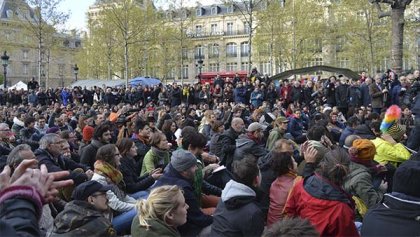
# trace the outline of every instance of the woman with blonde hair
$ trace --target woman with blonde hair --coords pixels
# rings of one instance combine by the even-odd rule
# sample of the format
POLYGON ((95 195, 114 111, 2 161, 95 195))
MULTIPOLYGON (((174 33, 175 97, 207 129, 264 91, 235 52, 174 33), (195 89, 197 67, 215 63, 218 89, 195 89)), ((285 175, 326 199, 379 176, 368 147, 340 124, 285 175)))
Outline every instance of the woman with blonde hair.
POLYGON ((210 131, 211 133, 211 127, 214 122, 215 120, 216 122, 216 118, 212 110, 207 110, 204 112, 204 116, 200 124, 198 129, 200 133, 202 133, 208 139, 206 140, 210 140, 210 135, 211 137, 210 131))
POLYGON ((177 229, 177 227, 186 223, 187 219, 187 212, 188 206, 185 202, 185 199, 182 190, 177 186, 164 185, 164 186, 159 187, 152 190, 147 200, 139 200, 136 205, 136 207, 138 214, 133 220, 131 228, 131 233, 133 237, 156 237, 160 236, 171 237, 177 237, 181 236, 177 229))

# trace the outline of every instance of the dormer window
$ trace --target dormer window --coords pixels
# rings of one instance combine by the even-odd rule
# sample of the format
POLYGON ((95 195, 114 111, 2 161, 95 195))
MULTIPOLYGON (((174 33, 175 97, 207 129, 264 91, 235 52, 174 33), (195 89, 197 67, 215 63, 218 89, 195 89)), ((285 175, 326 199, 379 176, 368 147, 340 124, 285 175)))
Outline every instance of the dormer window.
POLYGON ((219 12, 219 7, 217 6, 213 6, 211 9, 211 15, 217 15, 219 12))
POLYGON ((204 9, 200 7, 196 9, 196 16, 200 16, 204 15, 204 9))
POLYGON ((227 13, 233 13, 234 11, 234 6, 233 5, 229 5, 227 8, 227 13))

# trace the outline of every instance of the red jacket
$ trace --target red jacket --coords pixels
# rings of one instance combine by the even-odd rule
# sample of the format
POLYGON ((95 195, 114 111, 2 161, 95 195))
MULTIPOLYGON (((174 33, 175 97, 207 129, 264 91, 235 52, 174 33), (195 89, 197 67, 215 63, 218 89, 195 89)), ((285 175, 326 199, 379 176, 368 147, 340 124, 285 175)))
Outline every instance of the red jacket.
POLYGON ((329 182, 317 175, 314 175, 296 183, 291 192, 284 211, 287 216, 292 217, 299 217, 304 219, 308 219, 320 234, 320 236, 359 236, 354 223, 355 218, 354 213, 353 203, 350 197, 343 191, 331 184, 329 182))
POLYGON ((280 219, 290 191, 293 185, 294 181, 297 175, 289 173, 278 177, 277 177, 275 181, 271 184, 269 198, 270 196, 270 202, 269 209, 267 217, 267 226, 270 226, 276 222, 280 219))

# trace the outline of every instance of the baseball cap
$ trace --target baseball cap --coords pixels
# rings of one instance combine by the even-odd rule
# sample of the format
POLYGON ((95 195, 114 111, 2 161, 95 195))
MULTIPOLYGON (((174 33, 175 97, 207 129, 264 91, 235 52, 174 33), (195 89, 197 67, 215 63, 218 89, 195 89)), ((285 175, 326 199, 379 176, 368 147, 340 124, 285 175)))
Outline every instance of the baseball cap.
POLYGON ((264 126, 261 124, 257 122, 254 122, 250 124, 247 129, 247 132, 254 132, 258 130, 265 130, 266 128, 266 126, 264 126))
POLYGON ((72 194, 72 199, 75 200, 85 200, 90 196, 96 192, 105 192, 109 190, 111 190, 111 186, 107 185, 103 185, 96 181, 92 180, 82 183, 75 188, 72 194))

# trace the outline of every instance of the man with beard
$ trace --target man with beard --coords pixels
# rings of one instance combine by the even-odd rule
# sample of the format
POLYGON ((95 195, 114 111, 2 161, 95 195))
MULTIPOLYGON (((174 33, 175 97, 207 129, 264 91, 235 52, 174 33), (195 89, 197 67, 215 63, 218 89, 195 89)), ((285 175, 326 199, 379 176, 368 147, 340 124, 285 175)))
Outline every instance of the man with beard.
POLYGON ((97 151, 100 147, 106 144, 110 143, 111 139, 112 139, 111 130, 108 124, 102 124, 98 126, 94 129, 94 131, 93 138, 90 144, 82 148, 81 152, 80 161, 81 163, 93 168, 93 165, 96 160, 95 159, 97 151))

